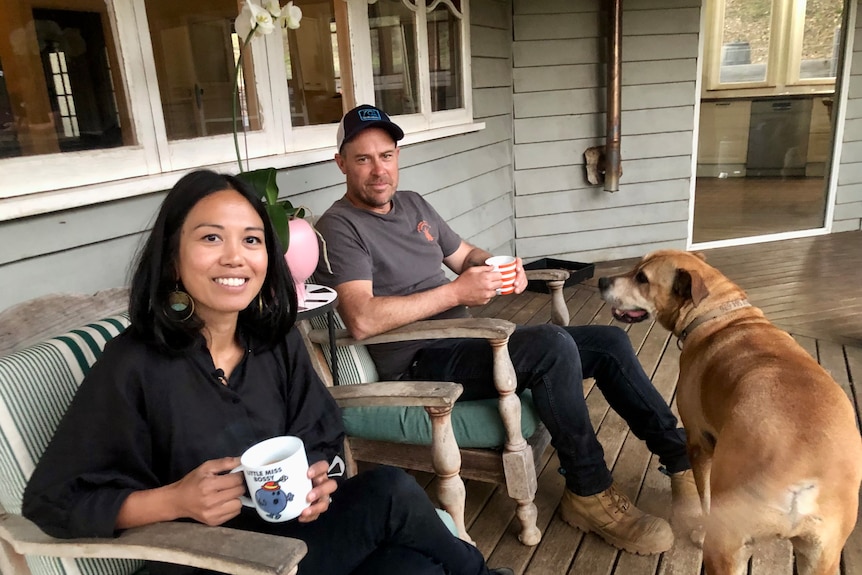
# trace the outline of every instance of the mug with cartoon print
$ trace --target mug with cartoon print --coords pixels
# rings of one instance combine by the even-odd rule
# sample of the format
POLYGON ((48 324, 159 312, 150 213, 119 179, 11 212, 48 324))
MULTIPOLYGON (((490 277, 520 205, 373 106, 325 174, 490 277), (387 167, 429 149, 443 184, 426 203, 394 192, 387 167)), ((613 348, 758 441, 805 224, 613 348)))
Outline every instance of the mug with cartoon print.
POLYGON ((278 436, 259 442, 245 451, 240 458, 241 464, 231 472, 243 471, 250 497, 241 497, 243 504, 249 507, 254 507, 263 519, 270 522, 284 522, 297 517, 309 504, 307 496, 312 487, 311 479, 307 477, 308 463, 302 439, 292 436, 278 436))

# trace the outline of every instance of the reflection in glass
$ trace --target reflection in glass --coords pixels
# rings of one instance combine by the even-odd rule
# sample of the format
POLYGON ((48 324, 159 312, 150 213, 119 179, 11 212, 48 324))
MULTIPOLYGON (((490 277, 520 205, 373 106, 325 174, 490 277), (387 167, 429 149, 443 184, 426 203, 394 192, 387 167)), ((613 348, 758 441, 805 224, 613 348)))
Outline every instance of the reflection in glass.
MULTIPOLYGON (((239 42, 233 29, 233 22, 239 13, 239 3, 235 0, 209 0, 205 2, 178 2, 174 0, 145 0, 146 8, 167 135, 169 140, 233 133, 233 90, 239 42)), ((240 88, 240 113, 235 127, 239 130, 260 130, 261 126, 253 75, 252 50, 246 49, 243 54, 240 88)))
POLYGON ((368 13, 371 37, 373 74, 376 105, 391 115, 411 114, 420 112, 416 71, 417 67, 416 38, 416 28, 414 12, 406 7, 400 0, 381 0, 368 6, 368 13))
POLYGON ((12 157, 21 155, 21 148, 18 142, 17 130, 15 118, 12 112, 12 107, 6 83, 6 79, 2 64, 2 60, 0 60, 0 158, 12 157))
MULTIPOLYGON (((427 16, 432 111, 457 109, 464 107, 463 98, 463 83, 461 63, 461 21, 445 3, 440 3, 427 16)), ((455 5, 460 8, 460 0, 455 5)))
POLYGON ((726 0, 725 7, 720 69, 720 83, 760 82, 765 81, 767 72, 772 14, 772 0, 726 0))
POLYGON ((90 10, 75 9, 77 3, 68 1, 69 9, 62 9, 63 2, 55 2, 52 9, 30 9, 31 3, 13 0, 11 9, 0 18, 0 32, 4 37, 0 49, 0 158, 117 147, 135 143, 130 131, 125 106, 120 108, 117 95, 122 93, 122 86, 115 86, 111 70, 117 61, 115 52, 108 40, 111 36, 106 8, 98 12, 98 3, 89 3, 90 10))
POLYGON ((842 12, 843 4, 842 0, 822 0, 816 1, 808 0, 806 7, 804 30, 799 75, 799 79, 828 78, 834 78, 836 74, 840 41, 842 12))
POLYGON ((701 105, 692 239, 696 243, 822 228, 826 220, 828 169, 833 137, 830 115, 831 97, 818 95, 702 100, 701 105))
POLYGON ((58 112, 63 127, 61 136, 70 137, 78 137, 80 134, 74 100, 71 88, 65 52, 58 50, 48 53, 49 59, 50 73, 54 82, 54 97, 58 106, 58 112))
POLYGON ((286 72, 290 102, 291 122, 294 127, 338 122, 342 114, 342 91, 334 8, 333 1, 294 0, 294 4, 302 9, 303 16, 299 30, 284 29, 283 36, 286 72))

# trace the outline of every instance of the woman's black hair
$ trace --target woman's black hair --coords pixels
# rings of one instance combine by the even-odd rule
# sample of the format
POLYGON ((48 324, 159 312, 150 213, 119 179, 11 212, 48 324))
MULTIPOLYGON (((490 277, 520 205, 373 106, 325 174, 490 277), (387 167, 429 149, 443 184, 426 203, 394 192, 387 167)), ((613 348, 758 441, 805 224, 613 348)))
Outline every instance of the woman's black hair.
POLYGON ((239 313, 238 330, 273 346, 283 339, 295 322, 297 305, 296 289, 283 255, 283 251, 263 203, 245 183, 235 177, 206 170, 197 170, 182 177, 168 193, 162 204, 149 236, 138 256, 131 281, 129 308, 133 333, 169 353, 183 352, 193 344, 204 324, 195 314, 183 322, 173 318, 164 310, 168 307, 168 295, 178 288, 177 267, 181 229, 189 213, 196 204, 213 193, 233 189, 246 199, 263 221, 268 261, 267 274, 260 292, 260 299, 256 297, 247 308, 239 313))

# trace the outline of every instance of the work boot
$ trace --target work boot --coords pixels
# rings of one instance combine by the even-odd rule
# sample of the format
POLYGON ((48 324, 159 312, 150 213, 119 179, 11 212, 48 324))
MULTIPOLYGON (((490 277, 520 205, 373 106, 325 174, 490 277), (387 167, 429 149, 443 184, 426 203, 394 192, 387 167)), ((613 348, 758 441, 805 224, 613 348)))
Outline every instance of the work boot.
POLYGON ((562 518, 565 522, 586 532, 593 532, 615 547, 637 554, 644 555, 660 553, 669 550, 675 538, 669 524, 663 519, 646 514, 640 510, 613 484, 610 488, 597 494, 585 497, 579 496, 566 489, 561 501, 560 512, 562 518))
POLYGON ((702 544, 704 533, 702 522, 702 507, 692 469, 670 474, 672 497, 672 513, 674 526, 689 534, 692 542, 699 546, 702 544))

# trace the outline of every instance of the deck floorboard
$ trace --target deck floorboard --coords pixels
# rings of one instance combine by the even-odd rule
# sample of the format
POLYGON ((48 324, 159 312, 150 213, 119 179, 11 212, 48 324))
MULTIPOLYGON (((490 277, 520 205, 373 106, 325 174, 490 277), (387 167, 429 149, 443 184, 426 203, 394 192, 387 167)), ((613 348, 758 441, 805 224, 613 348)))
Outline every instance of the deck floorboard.
MULTIPOLYGON (((858 424, 862 368, 862 231, 748 246, 716 249, 705 252, 708 261, 745 289, 751 302, 764 310, 773 323, 786 330, 834 376, 856 407, 858 424)), ((469 530, 492 567, 509 566, 519 575, 702 575, 701 551, 679 532, 673 548, 660 556, 643 557, 617 551, 592 534, 586 535, 564 523, 556 512, 564 485, 555 451, 548 447, 538 479, 537 507, 544 540, 532 549, 518 543, 515 507, 503 487, 474 481, 467 482, 467 521, 469 530)), ((670 519, 670 488, 668 479, 660 473, 657 458, 632 434, 620 416, 613 411, 590 379, 584 385, 590 416, 618 484, 645 511, 670 519)), ((646 322, 625 327, 647 374, 674 410, 679 351, 675 340, 663 327, 646 322)), ((597 263, 595 278, 564 289, 572 324, 614 324, 610 311, 598 295, 597 277, 629 270, 636 259, 597 263)), ((475 316, 504 318, 522 324, 548 323, 551 314, 546 295, 527 292, 521 295, 500 297, 473 311, 475 316)), ((758 543, 749 565, 748 575, 793 575, 792 549, 786 541, 758 543)), ((862 529, 857 525, 844 550, 841 575, 862 574, 862 529)), ((433 480, 426 479, 429 494, 433 495, 433 480)))

